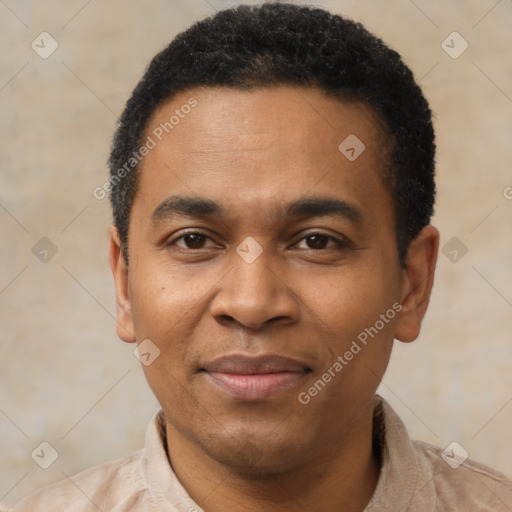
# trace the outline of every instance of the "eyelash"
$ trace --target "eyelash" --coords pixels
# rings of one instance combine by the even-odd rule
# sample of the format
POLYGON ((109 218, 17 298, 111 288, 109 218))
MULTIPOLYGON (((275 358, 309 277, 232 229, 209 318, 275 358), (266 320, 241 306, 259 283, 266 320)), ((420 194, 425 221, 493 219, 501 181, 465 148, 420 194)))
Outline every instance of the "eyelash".
MULTIPOLYGON (((293 244, 296 245, 300 242, 310 237, 319 235, 325 237, 329 240, 333 241, 336 245, 338 250, 346 249, 350 247, 350 245, 347 241, 341 240, 326 233, 321 231, 315 231, 309 233, 293 244)), ((200 231, 191 231, 185 233, 174 239, 170 241, 167 245, 169 247, 175 245, 179 241, 190 235, 199 235, 211 240, 213 239, 210 236, 200 231)), ((328 248, 318 249, 309 248, 309 250, 317 252, 325 251, 333 248, 328 246, 328 248)), ((193 249, 181 247, 179 248, 190 251, 199 251, 205 248, 193 249)))

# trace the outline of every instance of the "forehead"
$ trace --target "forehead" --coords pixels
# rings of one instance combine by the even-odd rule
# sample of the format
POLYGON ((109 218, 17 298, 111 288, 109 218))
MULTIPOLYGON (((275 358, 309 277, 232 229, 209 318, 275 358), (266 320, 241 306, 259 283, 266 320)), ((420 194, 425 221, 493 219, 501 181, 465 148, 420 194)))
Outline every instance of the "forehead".
POLYGON ((259 87, 248 90, 225 87, 201 87, 179 93, 154 112, 146 129, 147 135, 152 135, 162 143, 171 142, 177 149, 182 148, 189 151, 206 152, 210 150, 230 152, 247 149, 263 149, 279 133, 287 135, 280 142, 288 141, 292 144, 300 138, 306 138, 310 143, 305 145, 305 149, 315 150, 319 139, 326 142, 325 136, 328 132, 336 150, 340 137, 357 131, 375 145, 385 139, 383 124, 370 106, 361 101, 344 101, 315 88, 283 85, 259 87), (210 136, 205 141, 193 135, 199 131, 210 136), (237 147, 231 144, 236 141, 237 147))
POLYGON ((268 207, 293 200, 294 196, 333 193, 363 207, 379 199, 380 206, 390 207, 388 193, 383 187, 381 176, 386 168, 389 156, 386 137, 378 116, 364 103, 339 101, 316 89, 283 85, 249 90, 229 88, 195 88, 181 93, 155 111, 147 126, 145 140, 152 139, 154 146, 144 158, 139 186, 146 199, 154 198, 153 205, 176 193, 212 197, 216 202, 243 203, 257 207, 268 207))

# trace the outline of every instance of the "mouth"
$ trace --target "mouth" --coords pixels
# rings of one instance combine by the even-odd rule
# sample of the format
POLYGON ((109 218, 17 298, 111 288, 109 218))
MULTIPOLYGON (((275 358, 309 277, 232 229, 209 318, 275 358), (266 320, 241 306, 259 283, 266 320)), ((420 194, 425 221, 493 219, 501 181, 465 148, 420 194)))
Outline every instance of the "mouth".
POLYGON ((213 386, 235 399, 254 401, 267 399, 298 386, 302 381, 312 370, 305 363, 289 358, 275 355, 257 356, 234 355, 215 360, 200 370, 213 386))

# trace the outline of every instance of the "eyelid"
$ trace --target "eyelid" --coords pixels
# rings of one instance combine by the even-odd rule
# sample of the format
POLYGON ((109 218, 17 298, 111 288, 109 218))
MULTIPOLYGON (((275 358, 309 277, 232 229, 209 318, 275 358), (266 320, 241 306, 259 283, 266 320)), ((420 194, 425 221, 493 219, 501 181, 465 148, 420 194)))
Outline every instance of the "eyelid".
MULTIPOLYGON (((297 241, 293 243, 293 246, 297 245, 305 239, 312 236, 319 235, 324 236, 329 239, 335 242, 338 247, 348 247, 352 244, 347 238, 341 235, 337 236, 319 229, 314 229, 307 233, 303 233, 297 241)), ((310 249, 318 252, 322 249, 310 249)))
MULTIPOLYGON (((341 235, 337 236, 331 234, 320 229, 314 229, 306 233, 302 233, 300 237, 291 245, 294 247, 307 238, 312 236, 319 235, 327 237, 330 240, 334 241, 337 247, 348 247, 352 244, 347 238, 341 235)), ((209 239, 214 242, 216 241, 210 235, 199 228, 190 228, 184 232, 180 232, 180 235, 168 241, 165 245, 170 246, 175 245, 177 241, 181 240, 188 235, 195 234, 203 236, 207 239, 209 239)), ((327 249, 309 249, 318 252, 327 249)), ((202 249, 191 249, 187 248, 187 250, 193 251, 202 249)))
MULTIPOLYGON (((199 228, 191 228, 185 231, 180 231, 179 236, 174 237, 165 242, 165 246, 170 246, 174 245, 178 241, 189 235, 195 234, 203 236, 208 239, 215 241, 210 234, 203 231, 199 228)), ((202 250, 200 249, 186 249, 191 250, 202 250)))

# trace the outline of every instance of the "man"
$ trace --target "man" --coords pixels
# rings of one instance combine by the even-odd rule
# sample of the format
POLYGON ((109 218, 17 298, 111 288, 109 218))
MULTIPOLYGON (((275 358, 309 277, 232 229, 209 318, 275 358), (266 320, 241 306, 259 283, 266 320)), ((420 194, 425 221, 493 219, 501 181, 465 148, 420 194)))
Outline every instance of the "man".
POLYGON ((137 344, 145 375, 162 408, 148 428, 145 449, 126 458, 101 465, 35 493, 17 505, 14 511, 303 511, 342 511, 512 510, 512 481, 478 462, 443 456, 440 448, 410 440, 400 419, 376 392, 388 364, 394 339, 409 343, 418 336, 432 290, 439 235, 429 224, 434 202, 434 137, 429 106, 401 58, 358 24, 318 9, 281 4, 228 9, 191 27, 155 57, 126 106, 114 140, 110 162, 114 225, 111 229, 110 255, 117 296, 117 334, 126 342, 137 344))

